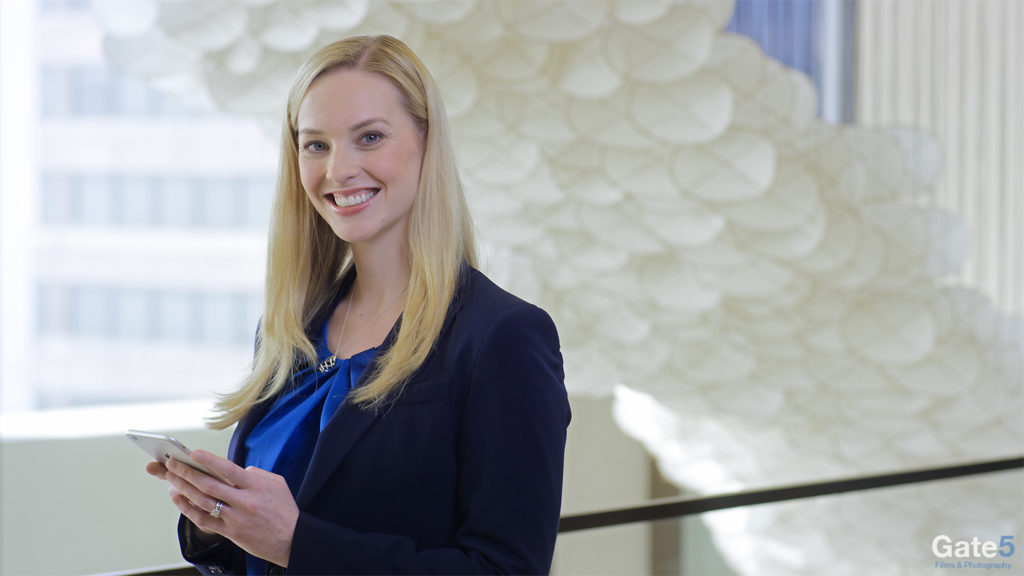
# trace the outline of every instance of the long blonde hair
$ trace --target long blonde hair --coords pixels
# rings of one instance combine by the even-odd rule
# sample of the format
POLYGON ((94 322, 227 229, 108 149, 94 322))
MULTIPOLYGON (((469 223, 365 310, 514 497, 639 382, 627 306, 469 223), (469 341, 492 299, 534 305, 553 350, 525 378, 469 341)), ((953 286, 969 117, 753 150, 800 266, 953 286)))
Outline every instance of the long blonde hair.
POLYGON ((476 265, 476 253, 471 219, 456 166, 447 119, 440 92, 426 67, 404 43, 390 36, 361 36, 338 41, 319 50, 296 72, 289 95, 281 139, 280 162, 269 239, 264 311, 258 332, 253 370, 236 391, 221 396, 215 407, 217 414, 207 421, 212 428, 223 429, 243 418, 252 407, 274 396, 287 385, 295 368, 314 365, 318 360, 309 335, 313 322, 328 316, 352 264, 350 245, 336 236, 311 205, 299 178, 297 118, 299 108, 311 83, 326 72, 337 69, 352 69, 381 74, 397 87, 406 111, 424 132, 424 153, 418 189, 410 216, 407 250, 411 272, 400 326, 391 346, 380 354, 366 384, 353 389, 348 400, 372 410, 400 388, 421 365, 436 342, 457 285, 463 264, 476 265))

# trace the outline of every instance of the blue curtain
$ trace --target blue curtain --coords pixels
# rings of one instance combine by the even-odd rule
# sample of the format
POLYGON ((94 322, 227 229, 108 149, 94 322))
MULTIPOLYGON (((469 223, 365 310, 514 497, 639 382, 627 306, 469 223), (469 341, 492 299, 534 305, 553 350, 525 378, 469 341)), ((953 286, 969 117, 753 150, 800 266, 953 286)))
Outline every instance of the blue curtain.
POLYGON ((818 111, 825 109, 820 98, 830 93, 842 98, 842 121, 850 121, 852 117, 852 86, 854 58, 853 28, 855 13, 854 0, 837 0, 830 7, 820 0, 736 0, 732 19, 727 26, 728 31, 745 35, 755 40, 768 55, 780 61, 787 66, 804 72, 810 77, 816 88, 819 96, 818 111), (841 77, 843 85, 838 92, 823 90, 822 81, 822 66, 826 65, 821 56, 824 48, 823 42, 839 42, 843 45, 836 47, 843 52, 841 77), (823 36, 823 12, 829 9, 835 10, 842 23, 842 34, 838 37, 823 36))

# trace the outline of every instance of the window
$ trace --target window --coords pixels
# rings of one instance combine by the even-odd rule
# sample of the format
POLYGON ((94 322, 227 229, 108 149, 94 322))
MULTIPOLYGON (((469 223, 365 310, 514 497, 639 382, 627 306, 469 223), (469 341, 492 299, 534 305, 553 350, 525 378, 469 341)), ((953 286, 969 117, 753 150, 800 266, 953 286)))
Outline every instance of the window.
POLYGON ((855 50, 854 31, 856 3, 851 0, 796 1, 792 0, 736 0, 732 17, 726 30, 748 36, 755 40, 769 56, 777 59, 787 66, 806 73, 817 89, 819 101, 819 116, 831 123, 847 123, 853 121, 853 78, 855 73, 854 58, 855 50))
POLYGON ((32 23, 21 35, 4 38, 2 66, 4 86, 19 85, 22 101, 11 100, 5 87, 1 120, 6 128, 3 155, 4 177, 0 195, 2 270, 0 274, 0 406, 5 414, 55 408, 213 397, 211 392, 233 388, 244 374, 251 359, 254 331, 261 309, 265 238, 276 169, 276 142, 254 121, 188 108, 168 96, 105 65, 100 34, 85 1, 39 0, 13 16, 32 23))

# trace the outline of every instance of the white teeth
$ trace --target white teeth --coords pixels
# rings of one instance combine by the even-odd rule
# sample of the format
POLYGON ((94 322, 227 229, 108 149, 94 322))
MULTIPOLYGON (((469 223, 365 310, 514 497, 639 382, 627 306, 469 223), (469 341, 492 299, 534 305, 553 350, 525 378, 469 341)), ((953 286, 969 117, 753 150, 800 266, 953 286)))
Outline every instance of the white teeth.
POLYGON ((335 204, 341 207, 348 207, 357 205, 367 201, 377 194, 378 190, 375 189, 362 192, 349 196, 345 196, 338 194, 334 194, 333 196, 335 204))

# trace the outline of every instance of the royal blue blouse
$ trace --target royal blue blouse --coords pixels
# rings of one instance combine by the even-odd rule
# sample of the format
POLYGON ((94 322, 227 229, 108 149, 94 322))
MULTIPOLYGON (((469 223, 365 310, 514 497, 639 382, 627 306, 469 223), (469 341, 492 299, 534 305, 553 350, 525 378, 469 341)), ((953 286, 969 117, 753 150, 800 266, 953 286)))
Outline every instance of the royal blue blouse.
MULTIPOLYGON (((377 349, 372 348, 345 359, 338 359, 331 368, 321 373, 318 364, 294 374, 290 386, 283 391, 263 418, 254 428, 246 440, 246 466, 254 466, 280 475, 285 478, 293 496, 297 494, 304 478, 321 430, 332 417, 353 385, 373 359, 377 349)), ((325 321, 320 339, 314 343, 318 358, 325 359, 333 355, 326 343, 328 323, 325 321)), ((247 554, 246 565, 248 574, 265 574, 267 562, 247 554)))

